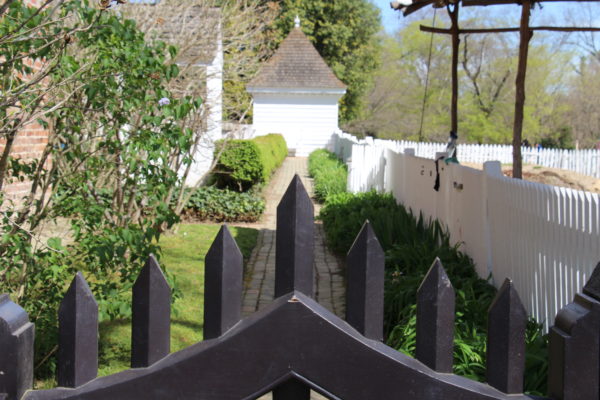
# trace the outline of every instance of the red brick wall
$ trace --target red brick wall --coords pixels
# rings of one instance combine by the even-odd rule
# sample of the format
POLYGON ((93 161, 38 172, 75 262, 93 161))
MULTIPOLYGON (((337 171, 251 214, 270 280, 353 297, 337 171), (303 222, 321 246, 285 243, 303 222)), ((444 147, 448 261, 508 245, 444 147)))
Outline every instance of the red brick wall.
MULTIPOLYGON (((20 158, 26 160, 31 160, 40 158, 48 142, 49 132, 37 123, 34 123, 26 127, 18 133, 13 144, 10 155, 15 158, 20 158)), ((30 182, 16 182, 7 184, 3 190, 8 198, 15 199, 20 198, 29 193, 31 187, 30 182)), ((0 140, 0 153, 4 151, 5 144, 5 140, 0 140)))
MULTIPOLYGON (((47 143, 48 143, 49 131, 45 129, 38 123, 32 123, 19 132, 16 137, 11 150, 11 156, 17 158, 21 158, 25 160, 31 160, 40 158, 47 143)), ((3 190, 10 199, 18 199, 29 193, 31 186, 30 182, 15 182, 5 186, 3 190)), ((35 6, 39 6, 43 0, 25 0, 25 4, 35 6)), ((41 68, 41 60, 35 60, 32 65, 37 68, 41 68)), ((0 155, 4 150, 5 144, 5 140, 0 140, 0 155)))

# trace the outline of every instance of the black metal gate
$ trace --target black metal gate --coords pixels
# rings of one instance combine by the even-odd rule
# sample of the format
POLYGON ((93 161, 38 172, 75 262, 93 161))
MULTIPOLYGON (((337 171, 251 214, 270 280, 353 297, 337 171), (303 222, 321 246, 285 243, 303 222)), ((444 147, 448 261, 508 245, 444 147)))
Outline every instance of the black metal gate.
MULTIPOLYGON (((5 295, 0 297, 0 394, 0 399, 255 399, 271 390, 277 400, 307 400, 311 388, 329 398, 349 400, 410 399, 520 399, 531 398, 522 394, 524 363, 526 313, 510 280, 505 282, 489 310, 487 357, 487 385, 452 374, 454 310, 454 290, 439 260, 435 261, 418 291, 417 306, 417 357, 413 359, 383 344, 383 300, 384 254, 367 221, 347 255, 347 312, 345 322, 313 300, 313 206, 300 180, 296 175, 281 201, 277 213, 275 301, 264 309, 241 320, 242 257, 234 240, 224 225, 206 256, 204 341, 169 355, 170 290, 155 259, 149 258, 133 289, 132 369, 97 379, 97 305, 81 274, 75 277, 59 309, 60 340, 58 380, 60 388, 32 392, 33 328, 24 311, 5 295)), ((600 359, 600 264, 580 295, 559 313, 551 332, 549 391, 555 399, 599 399, 600 359)))

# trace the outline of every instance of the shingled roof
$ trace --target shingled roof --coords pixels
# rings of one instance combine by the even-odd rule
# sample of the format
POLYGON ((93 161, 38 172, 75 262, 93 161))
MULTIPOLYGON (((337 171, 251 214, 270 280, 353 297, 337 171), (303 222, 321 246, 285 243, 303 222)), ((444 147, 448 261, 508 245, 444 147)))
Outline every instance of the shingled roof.
POLYGON ((272 57, 260 70, 257 76, 247 85, 249 90, 269 88, 322 89, 339 89, 343 90, 347 87, 338 79, 300 28, 296 27, 291 32, 272 57))

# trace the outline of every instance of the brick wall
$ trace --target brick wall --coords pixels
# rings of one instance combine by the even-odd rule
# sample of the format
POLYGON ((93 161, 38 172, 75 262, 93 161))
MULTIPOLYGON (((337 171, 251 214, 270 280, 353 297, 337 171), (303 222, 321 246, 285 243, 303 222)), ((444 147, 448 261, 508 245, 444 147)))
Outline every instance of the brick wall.
MULTIPOLYGON (((49 132, 36 122, 27 126, 18 133, 13 144, 10 155, 15 158, 19 158, 28 161, 40 158, 48 142, 49 132)), ((11 199, 16 199, 20 198, 29 192, 31 186, 29 182, 15 182, 5 186, 3 190, 11 199)), ((0 140, 0 153, 4 151, 5 144, 5 140, 0 140)))
MULTIPOLYGON (((49 131, 45 129, 38 123, 33 123, 28 125, 17 134, 11 150, 11 157, 20 158, 26 160, 31 160, 40 158, 47 143, 48 143, 49 131)), ((9 199, 18 199, 29 193, 31 186, 30 182, 15 182, 5 186, 3 190, 9 199)), ((43 0, 25 0, 25 4, 35 6, 39 6, 43 0)), ((32 62, 34 68, 41 68, 42 63, 39 59, 32 62)), ((5 145, 5 140, 0 139, 0 154, 4 151, 5 145)))

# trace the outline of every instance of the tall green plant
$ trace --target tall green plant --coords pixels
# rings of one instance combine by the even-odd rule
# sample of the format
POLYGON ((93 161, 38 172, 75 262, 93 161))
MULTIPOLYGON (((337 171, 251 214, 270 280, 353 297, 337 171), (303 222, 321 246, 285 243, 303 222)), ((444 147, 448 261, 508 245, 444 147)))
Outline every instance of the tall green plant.
POLYGON ((346 191, 348 171, 346 166, 342 161, 338 159, 336 155, 324 149, 319 149, 314 151, 309 155, 308 164, 308 170, 311 177, 314 178, 314 186, 315 198, 321 202, 325 202, 328 197, 346 191))
MULTIPOLYGON (((454 352, 454 373, 485 382, 485 367, 487 312, 497 290, 485 280, 478 277, 471 259, 459 249, 459 245, 452 244, 448 233, 438 221, 428 221, 420 214, 417 218, 396 202, 392 195, 369 192, 358 194, 345 193, 330 197, 321 212, 320 217, 323 221, 328 244, 335 251, 343 255, 347 252, 365 220, 369 220, 386 254, 384 327, 387 344, 414 357, 416 340, 416 293, 434 259, 439 256, 454 287, 456 295, 455 345, 454 352)), ((547 360, 547 339, 541 335, 541 326, 530 319, 527 330, 527 342, 525 384, 526 390, 534 394, 544 394, 546 390, 547 360)))

